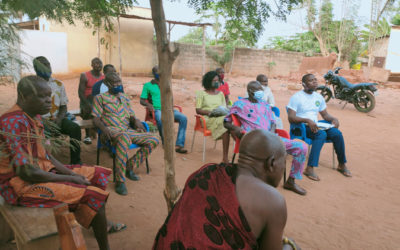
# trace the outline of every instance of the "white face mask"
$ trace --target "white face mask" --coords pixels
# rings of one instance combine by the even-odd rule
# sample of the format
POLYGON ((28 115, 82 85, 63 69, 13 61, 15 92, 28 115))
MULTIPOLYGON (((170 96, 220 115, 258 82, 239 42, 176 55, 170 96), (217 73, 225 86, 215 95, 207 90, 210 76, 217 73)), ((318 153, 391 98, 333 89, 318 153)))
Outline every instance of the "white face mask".
POLYGON ((255 92, 254 93, 254 98, 259 102, 263 100, 264 95, 264 91, 260 90, 255 92))

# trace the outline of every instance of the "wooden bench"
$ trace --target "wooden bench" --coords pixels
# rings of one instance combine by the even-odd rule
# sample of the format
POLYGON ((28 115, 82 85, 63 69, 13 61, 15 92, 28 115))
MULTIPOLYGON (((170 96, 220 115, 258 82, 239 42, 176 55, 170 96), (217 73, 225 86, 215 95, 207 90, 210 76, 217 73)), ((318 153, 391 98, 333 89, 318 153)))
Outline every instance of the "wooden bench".
POLYGON ((79 109, 77 110, 71 110, 67 112, 75 116, 80 116, 81 114, 80 110, 79 109))
POLYGON ((33 208, 17 206, 12 206, 5 203, 4 199, 0 195, 0 212, 14 233, 18 250, 41 250, 43 249, 56 250, 60 249, 60 244, 56 222, 52 208, 33 208))
POLYGON ((93 120, 91 119, 89 120, 74 120, 75 123, 79 125, 81 129, 94 128, 95 128, 94 123, 93 125, 93 120))

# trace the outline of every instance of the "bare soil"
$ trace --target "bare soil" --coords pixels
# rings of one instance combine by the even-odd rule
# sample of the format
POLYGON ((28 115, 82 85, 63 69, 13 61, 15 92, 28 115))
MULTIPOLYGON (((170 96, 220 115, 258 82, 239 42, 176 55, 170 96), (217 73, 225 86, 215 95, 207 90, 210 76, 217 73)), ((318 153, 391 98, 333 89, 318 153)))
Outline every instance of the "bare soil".
MULTIPOLYGON (((328 112, 337 117, 345 139, 348 165, 353 174, 353 178, 346 178, 337 171, 332 169, 332 144, 325 145, 321 153, 320 167, 316 170, 321 179, 319 183, 306 178, 296 182, 309 192, 304 197, 283 189, 282 184, 277 188, 286 199, 288 212, 288 218, 284 235, 294 238, 303 249, 400 249, 400 183, 398 179, 400 175, 400 155, 398 151, 400 147, 399 127, 400 123, 400 89, 381 89, 376 101, 376 108, 368 114, 360 113, 349 103, 345 108, 336 100, 331 100, 328 104, 328 112)), ((151 171, 148 176, 143 165, 136 171, 142 179, 137 182, 127 181, 129 195, 123 197, 114 193, 114 184, 110 183, 108 187, 110 194, 106 209, 109 219, 127 224, 128 228, 124 231, 109 236, 112 249, 151 249, 156 234, 167 215, 167 207, 162 194, 164 187, 163 150, 160 145, 149 158, 151 171)), ((181 105, 189 120, 186 138, 186 146, 189 150, 193 139, 195 91, 202 88, 200 81, 173 80, 173 87, 175 104, 181 105)), ((182 188, 187 177, 194 171, 202 166, 202 150, 203 136, 197 133, 193 152, 186 155, 176 155, 176 182, 182 188)), ((270 83, 286 129, 289 127, 285 110, 285 106, 296 90, 289 90, 287 85, 292 83, 271 78, 270 83)), ((144 119, 144 108, 138 103, 142 86, 149 78, 131 78, 123 78, 126 91, 131 95, 134 109, 139 118, 144 119)), ((16 87, 12 86, 0 86, 0 113, 4 112, 16 102, 16 87)), ((79 109, 78 86, 78 78, 63 80, 67 90, 70 110, 79 109)), ((229 79, 232 101, 245 94, 245 84, 253 79, 236 77, 229 79)), ((219 141, 215 150, 213 150, 214 143, 208 137, 206 148, 206 162, 220 162, 222 158, 222 145, 219 141)), ((82 145, 82 161, 87 164, 96 164, 96 141, 91 145, 82 145)), ((89 249, 98 249, 92 232, 84 230, 86 241, 89 249)), ((112 168, 112 162, 106 151, 101 153, 101 165, 112 168)), ((57 155, 62 162, 68 162, 69 153, 68 149, 63 149, 57 155)), ((16 249, 9 244, 0 249, 16 249)), ((292 160, 288 159, 287 168, 292 160)), ((231 141, 231 153, 233 149, 231 141)))

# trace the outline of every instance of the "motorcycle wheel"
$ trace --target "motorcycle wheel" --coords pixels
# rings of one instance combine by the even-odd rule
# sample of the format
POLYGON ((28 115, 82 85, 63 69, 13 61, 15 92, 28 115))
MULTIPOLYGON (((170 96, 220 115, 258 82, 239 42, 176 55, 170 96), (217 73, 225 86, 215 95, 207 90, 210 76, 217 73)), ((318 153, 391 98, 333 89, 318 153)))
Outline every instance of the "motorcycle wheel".
POLYGON ((356 92, 355 98, 353 103, 356 109, 360 112, 367 113, 373 110, 375 106, 375 99, 374 95, 367 91, 361 91, 357 93, 356 92))
POLYGON ((318 87, 316 90, 317 93, 321 94, 324 98, 326 103, 331 99, 332 95, 332 94, 327 88, 323 87, 318 87))

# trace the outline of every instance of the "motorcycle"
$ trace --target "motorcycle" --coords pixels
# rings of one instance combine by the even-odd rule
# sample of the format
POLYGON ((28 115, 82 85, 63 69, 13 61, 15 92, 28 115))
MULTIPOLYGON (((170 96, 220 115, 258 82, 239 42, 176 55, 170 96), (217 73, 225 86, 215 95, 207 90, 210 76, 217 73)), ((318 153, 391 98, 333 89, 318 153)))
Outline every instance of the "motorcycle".
POLYGON ((366 83, 352 84, 347 81, 344 77, 338 75, 341 68, 339 67, 333 71, 329 70, 324 76, 326 82, 325 86, 323 85, 317 87, 316 91, 321 94, 324 98, 327 103, 331 98, 335 98, 341 100, 346 101, 346 104, 342 107, 344 108, 348 103, 352 103, 358 111, 362 112, 367 113, 373 110, 375 106, 375 98, 378 94, 378 89, 374 86, 379 84, 375 83, 366 83), (329 85, 331 85, 333 89, 333 94, 331 89, 329 85))

